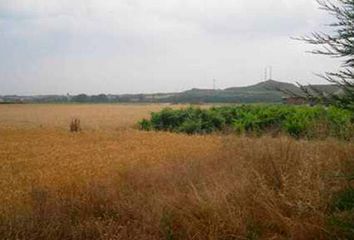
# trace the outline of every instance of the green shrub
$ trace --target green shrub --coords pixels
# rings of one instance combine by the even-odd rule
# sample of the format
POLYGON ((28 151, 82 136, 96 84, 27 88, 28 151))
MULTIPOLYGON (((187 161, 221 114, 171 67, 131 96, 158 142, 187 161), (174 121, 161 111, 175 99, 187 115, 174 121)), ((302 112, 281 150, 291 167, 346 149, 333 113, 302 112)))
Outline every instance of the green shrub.
POLYGON ((223 116, 215 109, 211 109, 210 111, 202 111, 200 116, 201 118, 201 130, 206 133, 210 133, 216 130, 222 130, 226 123, 226 122, 223 116))
POLYGON ((185 121, 184 121, 180 127, 178 128, 178 132, 182 132, 184 133, 191 134, 200 133, 202 131, 201 122, 196 120, 189 119, 185 121))
POLYGON ((152 125, 150 121, 145 119, 141 120, 138 124, 139 125, 141 130, 149 131, 152 130, 152 125))
POLYGON ((345 139, 350 140, 351 137, 353 137, 354 128, 353 127, 354 119, 354 115, 340 109, 334 107, 330 107, 327 112, 327 114, 329 121, 330 125, 331 135, 335 135, 341 138, 345 139))
POLYGON ((283 126, 284 130, 290 135, 297 138, 306 136, 310 138, 310 133, 311 129, 316 121, 321 121, 322 119, 321 115, 320 110, 315 108, 313 109, 298 108, 294 108, 287 116, 284 121, 283 126))
POLYGON ((147 130, 166 131, 193 134, 205 134, 232 128, 237 133, 243 133, 260 135, 268 133, 275 130, 297 138, 337 137, 338 138, 349 140, 353 137, 353 113, 348 111, 332 107, 328 108, 320 107, 292 106, 278 105, 246 105, 242 106, 237 106, 215 107, 208 109, 203 109, 190 107, 185 109, 174 110, 170 108, 163 109, 162 112, 152 113, 150 120, 142 120, 139 124, 142 130, 147 130))

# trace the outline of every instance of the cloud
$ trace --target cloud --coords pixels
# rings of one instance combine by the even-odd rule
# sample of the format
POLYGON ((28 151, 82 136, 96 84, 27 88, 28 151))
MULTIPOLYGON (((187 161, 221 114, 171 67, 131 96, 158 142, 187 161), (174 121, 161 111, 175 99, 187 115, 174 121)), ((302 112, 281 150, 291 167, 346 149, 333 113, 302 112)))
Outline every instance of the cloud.
POLYGON ((329 21, 328 17, 318 10, 314 0, 272 0, 262 1, 236 0, 103 0, 0 0, 0 70, 1 93, 34 93, 97 92, 134 92, 173 91, 191 87, 208 87, 212 78, 220 79, 220 87, 243 85, 259 81, 265 65, 273 64, 280 80, 306 80, 312 78, 312 73, 334 67, 336 63, 326 60, 313 61, 314 57, 303 54, 309 48, 290 39, 291 36, 303 35, 317 29, 321 29, 323 24, 329 21))

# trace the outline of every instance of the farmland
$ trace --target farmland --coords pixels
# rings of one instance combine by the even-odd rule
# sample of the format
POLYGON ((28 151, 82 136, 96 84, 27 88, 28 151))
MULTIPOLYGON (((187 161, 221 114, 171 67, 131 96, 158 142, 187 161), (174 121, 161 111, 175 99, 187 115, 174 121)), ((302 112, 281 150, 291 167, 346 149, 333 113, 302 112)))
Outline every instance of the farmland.
MULTIPOLYGON (((253 137, 217 134, 190 135, 167 132, 142 131, 138 129, 137 122, 144 118, 149 118, 150 113, 162 110, 166 105, 0 105, 0 239, 307 239, 329 239, 335 237, 349 238, 354 228, 350 223, 353 217, 353 202, 336 198, 341 194, 354 195, 351 191, 343 191, 353 184, 345 177, 353 174, 354 142, 330 138, 326 139, 298 140, 284 135, 253 137), (78 133, 71 133, 68 128, 72 118, 81 119, 82 131, 78 133)), ((177 105, 173 109, 182 107, 177 105)))

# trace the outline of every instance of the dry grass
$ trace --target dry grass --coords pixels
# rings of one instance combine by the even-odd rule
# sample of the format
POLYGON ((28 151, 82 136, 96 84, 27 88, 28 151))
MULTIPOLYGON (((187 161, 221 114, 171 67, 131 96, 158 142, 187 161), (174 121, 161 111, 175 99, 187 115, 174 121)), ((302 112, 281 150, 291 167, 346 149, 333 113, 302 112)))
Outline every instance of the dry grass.
POLYGON ((49 106, 38 105, 34 106, 0 106, 0 212, 0 239, 325 239, 332 236, 327 224, 328 208, 332 195, 343 187, 345 182, 332 176, 347 171, 346 167, 354 155, 354 143, 344 143, 333 140, 319 141, 297 141, 287 138, 273 138, 267 137, 256 139, 239 137, 205 136, 189 136, 166 133, 154 133, 140 132, 131 128, 135 121, 152 111, 159 110, 160 106, 71 105, 49 106), (88 130, 71 135, 67 128, 72 117, 71 113, 75 113, 88 130))
MULTIPOLYGON (((75 118, 81 119, 82 129, 88 129, 103 130, 122 129, 129 128, 139 120, 144 117, 148 117, 150 112, 154 112, 160 110, 167 105, 135 105, 99 104, 73 104, 69 105, 61 104, 47 104, 34 104, 32 105, 0 105, 0 127, 7 127, 36 128, 40 127, 45 128, 67 128, 71 120, 75 118)), ((173 106, 177 108, 181 106, 173 106)))

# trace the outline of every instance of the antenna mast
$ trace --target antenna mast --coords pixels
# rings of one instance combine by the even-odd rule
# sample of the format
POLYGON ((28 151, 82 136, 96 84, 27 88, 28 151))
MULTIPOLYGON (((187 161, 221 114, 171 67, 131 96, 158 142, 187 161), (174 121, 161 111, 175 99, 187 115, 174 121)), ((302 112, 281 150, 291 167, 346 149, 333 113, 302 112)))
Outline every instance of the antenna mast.
POLYGON ((271 66, 267 66, 266 68, 265 66, 265 71, 264 75, 265 73, 264 77, 264 81, 271 80, 272 80, 273 74, 273 67, 271 66))

